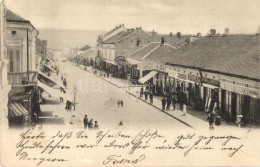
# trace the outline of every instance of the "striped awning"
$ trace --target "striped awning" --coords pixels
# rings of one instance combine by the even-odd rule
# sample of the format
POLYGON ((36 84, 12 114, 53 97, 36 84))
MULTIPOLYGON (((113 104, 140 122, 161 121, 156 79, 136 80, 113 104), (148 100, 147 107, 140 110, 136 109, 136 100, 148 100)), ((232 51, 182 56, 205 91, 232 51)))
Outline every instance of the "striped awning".
POLYGON ((55 72, 56 72, 56 70, 50 66, 46 64, 44 64, 46 67, 55 72))
POLYGON ((69 94, 65 94, 61 92, 60 91, 60 90, 55 89, 44 84, 39 81, 38 81, 37 85, 41 88, 47 93, 52 96, 58 98, 62 97, 63 99, 71 102, 73 101, 71 96, 69 94))
POLYGON ((9 109, 11 110, 10 114, 12 115, 10 116, 14 116, 12 117, 17 116, 28 115, 28 111, 23 107, 21 103, 15 102, 9 104, 9 109))

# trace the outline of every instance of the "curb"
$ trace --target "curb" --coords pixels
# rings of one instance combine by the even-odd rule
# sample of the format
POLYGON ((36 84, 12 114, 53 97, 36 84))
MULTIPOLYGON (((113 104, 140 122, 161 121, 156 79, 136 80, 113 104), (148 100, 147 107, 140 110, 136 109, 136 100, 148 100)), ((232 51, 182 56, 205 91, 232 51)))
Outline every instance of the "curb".
MULTIPOLYGON (((154 105, 149 103, 145 100, 139 98, 139 100, 140 100, 146 103, 155 108, 161 112, 175 119, 189 127, 193 128, 194 130, 194 127, 189 124, 174 116, 173 116, 170 114, 162 110, 158 107, 154 105)), ((137 96, 133 94, 127 91, 126 90, 127 93, 135 97, 137 96)))

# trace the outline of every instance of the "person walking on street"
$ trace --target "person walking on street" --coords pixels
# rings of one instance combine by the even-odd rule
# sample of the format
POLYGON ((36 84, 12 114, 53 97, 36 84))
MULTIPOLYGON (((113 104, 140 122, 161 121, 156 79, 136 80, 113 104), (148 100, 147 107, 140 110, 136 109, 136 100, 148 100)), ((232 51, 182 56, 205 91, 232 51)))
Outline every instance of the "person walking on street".
POLYGON ((61 74, 61 81, 63 81, 63 74, 61 74))
POLYGON ((88 128, 89 130, 93 130, 93 119, 90 119, 89 123, 88 121, 88 128))
POLYGON ((122 108, 124 104, 124 101, 122 100, 120 102, 122 108))
POLYGON ((170 110, 171 100, 171 96, 169 94, 167 97, 167 103, 166 101, 167 105, 166 106, 166 110, 170 110))
POLYGON ((166 100, 164 96, 162 100, 161 99, 162 107, 163 112, 165 110, 166 100))
POLYGON ((67 90, 67 81, 65 77, 63 81, 63 85, 67 90))
POLYGON ((183 116, 185 116, 187 112, 186 106, 187 105, 183 104, 183 110, 182 108, 183 112, 183 116))
POLYGON ((209 129, 214 129, 213 125, 214 121, 214 114, 213 113, 209 113, 208 116, 207 121, 208 119, 209 125, 209 129))
POLYGON ((176 106, 175 106, 177 102, 177 97, 175 92, 173 92, 172 98, 173 110, 175 110, 176 106))
POLYGON ((97 121, 95 121, 94 128, 94 130, 99 130, 99 127, 97 121))
POLYGON ((142 98, 144 93, 143 86, 142 86, 140 90, 140 98, 142 98))
POLYGON ((149 92, 150 104, 154 103, 153 102, 153 93, 151 92, 149 92))
POLYGON ((87 130, 88 123, 88 119, 86 114, 83 120, 85 130, 86 128, 87 130))
POLYGON ((148 98, 148 93, 146 89, 144 92, 145 100, 149 99, 148 98))

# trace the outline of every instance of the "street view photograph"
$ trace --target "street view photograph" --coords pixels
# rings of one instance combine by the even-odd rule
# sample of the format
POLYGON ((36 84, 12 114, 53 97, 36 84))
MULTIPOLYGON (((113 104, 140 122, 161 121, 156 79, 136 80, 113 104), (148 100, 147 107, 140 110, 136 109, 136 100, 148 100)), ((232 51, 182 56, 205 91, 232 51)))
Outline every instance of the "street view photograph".
POLYGON ((258 158, 260 154, 260 16, 260 0, 195 0, 43 0, 0 0, 0 150, 0 166, 16 167, 25 166, 139 166, 260 166, 258 158))

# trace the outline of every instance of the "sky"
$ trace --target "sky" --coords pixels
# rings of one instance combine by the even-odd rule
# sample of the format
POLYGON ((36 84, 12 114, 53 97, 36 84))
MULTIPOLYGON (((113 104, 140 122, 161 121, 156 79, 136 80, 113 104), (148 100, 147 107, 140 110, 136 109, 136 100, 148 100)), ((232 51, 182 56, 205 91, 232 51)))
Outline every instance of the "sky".
POLYGON ((95 30, 108 31, 120 24, 124 24, 128 28, 142 27, 145 31, 154 31, 164 34, 180 32, 184 34, 195 34, 199 32, 205 34, 212 28, 216 29, 218 33, 223 33, 225 28, 229 28, 231 33, 254 33, 258 32, 260 24, 260 0, 5 0, 6 7, 26 19, 30 20, 35 27, 41 29, 59 29, 82 30, 95 30))

